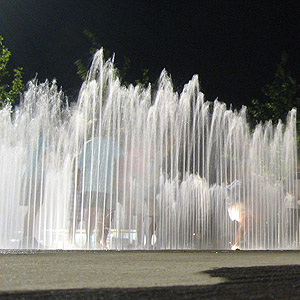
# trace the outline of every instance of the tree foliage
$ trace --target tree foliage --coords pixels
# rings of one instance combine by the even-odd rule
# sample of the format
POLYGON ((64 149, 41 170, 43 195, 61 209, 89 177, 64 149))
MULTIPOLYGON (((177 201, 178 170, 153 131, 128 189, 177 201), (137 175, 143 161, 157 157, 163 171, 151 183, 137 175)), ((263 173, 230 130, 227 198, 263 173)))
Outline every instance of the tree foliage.
MULTIPOLYGON (((95 53, 98 49, 103 48, 104 58, 106 61, 112 56, 113 52, 109 49, 103 46, 95 34, 87 29, 82 32, 87 38, 90 44, 90 49, 89 47, 88 53, 84 54, 82 57, 75 61, 75 65, 77 69, 77 73, 82 80, 86 79, 91 61, 91 59, 95 53)), ((118 71, 118 75, 124 85, 128 86, 130 83, 129 76, 129 72, 131 65, 131 60, 128 56, 123 56, 119 61, 115 62, 118 71)), ((150 80, 149 73, 149 69, 143 68, 139 77, 134 83, 145 87, 149 84, 150 80)))
MULTIPOLYGON (((83 57, 82 57, 75 61, 75 65, 77 69, 77 75, 83 80, 85 80, 87 76, 89 69, 91 58, 95 53, 96 51, 102 47, 101 43, 98 40, 95 34, 91 32, 87 29, 86 28, 83 32, 83 33, 88 39, 91 45, 88 51, 88 53, 84 54, 83 57)), ((109 58, 112 54, 110 50, 103 48, 105 50, 103 51, 105 60, 109 59, 109 58)))
POLYGON ((257 99, 252 99, 252 106, 249 107, 250 115, 253 127, 260 121, 272 120, 275 125, 280 119, 285 123, 288 112, 295 108, 297 109, 297 121, 296 125, 297 139, 297 144, 298 152, 300 152, 300 119, 299 115, 300 109, 300 86, 287 69, 288 56, 286 52, 283 52, 275 74, 273 82, 264 86, 262 90, 264 97, 264 101, 260 101, 257 99))
POLYGON ((0 107, 6 106, 4 105, 9 104, 13 106, 18 103, 20 98, 20 94, 24 91, 24 87, 22 75, 22 68, 17 68, 13 69, 12 73, 8 70, 8 66, 11 55, 11 53, 8 49, 3 43, 3 38, 4 37, 0 36, 0 107))
POLYGON ((299 95, 300 87, 295 78, 292 77, 290 72, 287 69, 288 55, 284 52, 282 54, 280 62, 277 67, 273 82, 264 86, 262 89, 263 95, 264 100, 253 99, 252 104, 249 108, 251 114, 254 122, 262 121, 271 120, 275 123, 280 119, 283 121, 285 121, 287 114, 291 109, 296 108, 299 112, 300 104, 300 99, 299 95))

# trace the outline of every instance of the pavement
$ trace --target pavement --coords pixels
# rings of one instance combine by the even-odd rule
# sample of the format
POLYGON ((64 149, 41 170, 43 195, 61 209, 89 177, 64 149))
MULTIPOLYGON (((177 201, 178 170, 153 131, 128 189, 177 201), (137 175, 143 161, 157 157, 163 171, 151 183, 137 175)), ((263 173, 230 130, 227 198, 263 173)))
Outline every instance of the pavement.
POLYGON ((28 251, 0 250, 0 300, 17 299, 174 299, 247 299, 300 299, 300 251, 28 251))

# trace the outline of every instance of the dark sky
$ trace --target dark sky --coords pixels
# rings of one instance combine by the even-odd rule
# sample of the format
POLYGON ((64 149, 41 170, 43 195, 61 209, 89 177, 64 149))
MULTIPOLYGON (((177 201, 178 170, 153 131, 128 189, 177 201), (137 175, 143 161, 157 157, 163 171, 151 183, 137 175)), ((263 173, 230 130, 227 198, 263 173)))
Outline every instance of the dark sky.
POLYGON ((5 45, 12 51, 14 64, 24 67, 26 81, 33 78, 37 72, 40 80, 56 78, 66 92, 75 95, 79 88, 80 82, 75 73, 74 61, 88 51, 89 45, 82 31, 87 28, 96 34, 103 45, 116 53, 116 57, 128 56, 131 60, 131 75, 134 80, 142 68, 149 68, 152 81, 158 78, 164 67, 170 73, 177 89, 182 87, 194 74, 199 74, 202 90, 210 101, 217 97, 222 101, 236 105, 248 104, 252 97, 260 96, 261 86, 271 82, 283 50, 287 50, 289 57, 289 68, 294 76, 300 81, 299 42, 300 37, 299 32, 300 22, 299 5, 283 0, 281 4, 273 2, 266 4, 262 1, 174 1, 138 0, 134 1, 122 0, 75 1, 67 0, 0 0, 0 33, 4 38, 5 45))

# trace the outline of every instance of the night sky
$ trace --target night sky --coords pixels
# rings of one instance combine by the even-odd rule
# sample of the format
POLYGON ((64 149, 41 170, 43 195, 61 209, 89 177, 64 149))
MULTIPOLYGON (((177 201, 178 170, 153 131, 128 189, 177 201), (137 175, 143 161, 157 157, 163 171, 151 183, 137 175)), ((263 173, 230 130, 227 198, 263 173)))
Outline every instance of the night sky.
POLYGON ((170 73, 177 91, 195 74, 199 74, 201 87, 208 100, 213 100, 218 97, 221 101, 238 106, 242 104, 248 104, 253 97, 259 97, 263 86, 272 80, 283 49, 289 54, 289 67, 294 77, 300 81, 299 42, 300 15, 299 5, 286 1, 265 4, 261 1, 242 1, 172 1, 138 0, 134 1, 122 0, 75 1, 67 0, 0 0, 0 33, 4 38, 4 44, 12 51, 12 65, 24 67, 24 76, 26 81, 38 75, 39 80, 57 78, 58 83, 70 95, 75 98, 80 86, 80 80, 76 74, 75 61, 88 51, 89 44, 82 31, 86 28, 95 33, 103 46, 112 50, 118 56, 127 56, 132 60, 130 73, 132 81, 138 77, 142 68, 149 68, 152 83, 156 80, 164 67, 170 73))

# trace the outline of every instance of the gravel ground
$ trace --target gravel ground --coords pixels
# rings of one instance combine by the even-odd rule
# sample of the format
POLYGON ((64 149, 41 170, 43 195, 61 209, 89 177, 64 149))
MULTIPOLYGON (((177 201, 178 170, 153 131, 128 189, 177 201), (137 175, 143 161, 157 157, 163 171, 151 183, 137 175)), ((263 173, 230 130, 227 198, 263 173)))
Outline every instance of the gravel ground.
POLYGON ((137 299, 283 299, 300 299, 300 274, 299 251, 151 251, 32 251, 1 251, 0 256, 0 299, 137 299))

